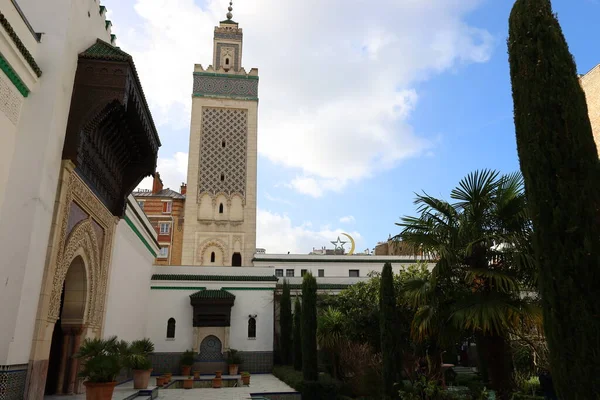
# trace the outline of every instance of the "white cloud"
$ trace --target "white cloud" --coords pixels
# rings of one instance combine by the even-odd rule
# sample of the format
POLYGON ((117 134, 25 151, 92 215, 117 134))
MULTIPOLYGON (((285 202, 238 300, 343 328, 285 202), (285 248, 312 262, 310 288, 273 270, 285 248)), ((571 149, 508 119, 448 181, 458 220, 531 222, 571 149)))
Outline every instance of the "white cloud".
MULTIPOLYGON (((360 0, 308 0, 301 2, 288 2, 277 0, 257 0, 234 4, 234 18, 244 30, 244 67, 260 67, 259 153, 274 162, 301 173, 288 186, 300 192, 317 197, 328 191, 339 191, 347 185, 392 167, 405 158, 424 154, 433 144, 416 134, 407 120, 419 100, 413 84, 462 64, 484 62, 489 59, 493 40, 487 31, 468 25, 464 16, 479 5, 480 0, 383 0, 376 5, 360 0)), ((212 29, 224 16, 228 1, 224 0, 205 0, 203 9, 191 0, 136 0, 135 9, 143 21, 143 25, 134 27, 120 37, 122 47, 133 54, 157 123, 186 126, 189 121, 193 63, 202 63, 205 67, 212 62, 212 29)))
POLYGON ((339 222, 341 223, 345 223, 349 224, 350 223, 354 223, 355 221, 355 217, 351 215, 347 216, 345 216, 340 218, 339 222))
POLYGON ((268 193, 265 193, 265 198, 268 200, 276 203, 280 203, 292 206, 293 204, 291 201, 281 198, 273 196, 268 193))
MULTIPOLYGON (((170 188, 176 191, 180 191, 180 184, 186 181, 188 162, 188 153, 178 152, 171 158, 163 158, 159 156, 157 164, 157 170, 160 174, 164 188, 170 188)), ((147 177, 142 181, 138 187, 142 189, 152 189, 153 177, 147 177)))
MULTIPOLYGON (((304 223, 300 225, 293 225, 291 220, 287 215, 283 215, 264 210, 259 209, 257 213, 257 247, 266 249, 268 253, 274 253, 287 254, 288 250, 291 254, 307 254, 314 248, 320 248, 324 246, 331 249, 333 246, 330 242, 341 236, 344 231, 340 229, 333 229, 328 226, 322 227, 318 230, 313 229, 312 224, 308 223, 304 223)), ((357 232, 348 232, 355 240, 357 244, 357 249, 361 248, 363 240, 362 236, 357 232)))

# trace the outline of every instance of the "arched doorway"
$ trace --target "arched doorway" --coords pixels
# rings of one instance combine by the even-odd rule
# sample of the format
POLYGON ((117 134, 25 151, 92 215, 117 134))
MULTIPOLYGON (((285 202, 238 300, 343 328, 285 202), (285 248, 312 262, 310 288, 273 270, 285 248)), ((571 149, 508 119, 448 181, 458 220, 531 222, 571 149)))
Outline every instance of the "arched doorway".
POLYGON ((48 371, 46 381, 45 394, 74 394, 76 389, 78 366, 78 360, 74 357, 80 346, 84 329, 84 319, 86 310, 87 294, 87 276, 85 264, 83 258, 78 255, 72 260, 65 277, 61 299, 59 319, 55 322, 48 364, 48 371))
POLYGON ((235 252, 232 256, 232 266, 236 267, 237 266, 241 266, 242 264, 242 258, 240 253, 239 252, 235 252))
POLYGON ((203 339, 200 345, 200 350, 199 355, 200 361, 222 361, 223 357, 222 350, 222 344, 219 338, 213 335, 209 335, 203 339))

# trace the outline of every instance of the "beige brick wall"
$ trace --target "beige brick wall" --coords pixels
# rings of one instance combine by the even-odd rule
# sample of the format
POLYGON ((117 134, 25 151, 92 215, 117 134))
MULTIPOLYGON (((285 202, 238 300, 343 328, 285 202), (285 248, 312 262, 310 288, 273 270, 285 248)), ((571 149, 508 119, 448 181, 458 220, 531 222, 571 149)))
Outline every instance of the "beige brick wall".
POLYGON ((593 131, 594 139, 596 143, 597 147, 600 153, 600 65, 597 65, 585 75, 579 79, 586 95, 586 100, 588 108, 588 112, 593 131))

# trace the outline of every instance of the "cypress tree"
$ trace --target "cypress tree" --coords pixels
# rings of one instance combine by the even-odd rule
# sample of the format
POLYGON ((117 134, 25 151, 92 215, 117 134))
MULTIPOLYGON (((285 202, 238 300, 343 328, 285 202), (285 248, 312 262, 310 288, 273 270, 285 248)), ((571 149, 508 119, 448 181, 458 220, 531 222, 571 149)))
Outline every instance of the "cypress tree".
POLYGON ((542 300, 545 332, 550 352, 551 370, 555 387, 560 399, 596 399, 600 390, 600 175, 597 150, 594 142, 584 94, 579 82, 575 64, 549 0, 517 0, 510 15, 508 44, 518 152, 534 229, 534 246, 539 267, 539 288, 542 300))
POLYGON ((287 365, 292 363, 292 325, 293 321, 292 317, 291 304, 290 288, 287 280, 284 280, 283 285, 282 296, 280 300, 280 352, 282 364, 287 365))
POLYGON ((395 294, 392 267, 390 263, 385 263, 382 272, 380 283, 380 325, 381 347, 383 359, 383 386, 385 398, 390 399, 398 398, 398 392, 395 388, 395 384, 398 382, 397 365, 397 345, 398 339, 396 336, 397 329, 396 318, 396 298, 395 294))
POLYGON ((317 285, 316 280, 310 272, 304 275, 302 286, 302 297, 303 301, 301 319, 302 317, 302 365, 303 377, 305 381, 318 381, 318 375, 317 342, 316 336, 317 328, 317 316, 316 301, 317 285))
POLYGON ((296 297, 294 308, 294 314, 293 318, 294 322, 293 343, 294 354, 293 361, 295 370, 300 371, 302 370, 302 336, 301 332, 302 322, 301 318, 302 312, 302 307, 298 295, 296 297))

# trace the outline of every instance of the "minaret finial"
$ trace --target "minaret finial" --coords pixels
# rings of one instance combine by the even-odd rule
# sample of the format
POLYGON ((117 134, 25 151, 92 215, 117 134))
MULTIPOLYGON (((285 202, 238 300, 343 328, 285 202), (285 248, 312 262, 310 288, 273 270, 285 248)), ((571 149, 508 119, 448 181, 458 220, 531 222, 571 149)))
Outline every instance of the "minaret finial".
POLYGON ((230 1, 228 9, 228 13, 226 15, 227 19, 230 20, 231 20, 233 16, 232 11, 233 10, 232 5, 232 1, 230 1))

